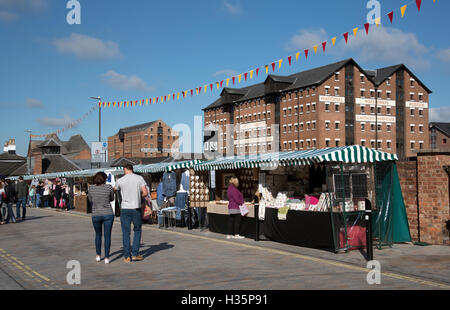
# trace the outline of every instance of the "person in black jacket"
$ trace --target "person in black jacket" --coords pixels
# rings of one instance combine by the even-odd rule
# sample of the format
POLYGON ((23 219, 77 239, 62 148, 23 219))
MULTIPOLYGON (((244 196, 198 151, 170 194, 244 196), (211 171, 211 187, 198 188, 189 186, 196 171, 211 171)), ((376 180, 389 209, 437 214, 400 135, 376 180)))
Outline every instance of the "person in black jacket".
POLYGON ((16 223, 16 219, 14 214, 13 211, 13 203, 17 203, 17 195, 15 190, 15 186, 12 184, 11 180, 7 179, 6 182, 7 186, 6 184, 5 191, 6 197, 5 201, 7 205, 7 214, 6 223, 13 222, 11 223, 16 223))

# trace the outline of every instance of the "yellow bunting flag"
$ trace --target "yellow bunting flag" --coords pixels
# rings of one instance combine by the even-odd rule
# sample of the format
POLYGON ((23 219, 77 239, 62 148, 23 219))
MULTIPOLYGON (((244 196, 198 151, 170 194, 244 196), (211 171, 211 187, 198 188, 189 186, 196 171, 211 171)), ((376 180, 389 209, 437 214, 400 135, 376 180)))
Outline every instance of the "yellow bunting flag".
POLYGON ((296 54, 296 61, 298 61, 300 53, 298 51, 296 54))
POLYGON ((265 66, 266 72, 267 75, 268 73, 268 69, 269 69, 268 65, 265 66))
POLYGON ((405 6, 401 7, 401 14, 403 18, 407 7, 407 5, 403 5, 405 6))
POLYGON ((284 59, 280 59, 279 62, 279 68, 281 68, 283 60, 284 59))
POLYGON ((231 79, 227 78, 226 81, 226 85, 228 88, 229 84, 229 80, 231 79))
POLYGON ((216 81, 217 89, 219 89, 219 85, 220 85, 218 81, 217 83, 216 81))
POLYGON ((353 33, 355 37, 356 36, 359 28, 357 27, 353 29, 353 33))
POLYGON ((318 46, 316 44, 313 48, 315 53, 317 53, 318 46))
POLYGON ((380 25, 381 21, 381 17, 377 17, 379 18, 375 19, 375 22, 377 27, 380 25))
POLYGON ((252 79, 254 70, 251 70, 250 73, 250 79, 252 79))
POLYGON ((178 91, 177 96, 177 101, 179 99, 180 93, 178 91))
POLYGON ((146 105, 150 104, 149 103, 149 99, 147 97, 146 101, 146 105))
POLYGON ((332 43, 333 47, 334 46, 336 41, 336 37, 335 37, 331 39, 332 43))
POLYGON ((171 95, 170 94, 167 96, 168 100, 166 101, 170 101, 171 95))
POLYGON ((238 77, 238 83, 242 82, 241 81, 241 78, 242 74, 239 74, 238 77))

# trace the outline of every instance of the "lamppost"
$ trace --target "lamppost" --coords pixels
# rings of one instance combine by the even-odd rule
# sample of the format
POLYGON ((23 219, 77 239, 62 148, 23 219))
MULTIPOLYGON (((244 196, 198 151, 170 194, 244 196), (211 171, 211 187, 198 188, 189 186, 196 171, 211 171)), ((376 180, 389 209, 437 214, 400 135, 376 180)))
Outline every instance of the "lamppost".
POLYGON ((378 150, 378 86, 375 86, 375 110, 376 122, 375 126, 376 126, 375 132, 376 138, 375 140, 376 150, 378 150))
MULTIPOLYGON (((31 154, 27 154, 28 161, 27 174, 30 175, 31 173, 31 154)), ((31 135, 32 131, 28 129, 28 130, 23 131, 29 134, 29 149, 31 145, 31 135)), ((30 148, 28 151, 30 152, 30 148)))
MULTIPOLYGON (((98 101, 99 117, 99 133, 98 142, 101 142, 101 107, 100 103, 101 101, 101 97, 99 96, 95 97, 90 97, 90 99, 96 100, 98 101)), ((101 163, 98 163, 98 168, 102 167, 101 166, 101 163)))

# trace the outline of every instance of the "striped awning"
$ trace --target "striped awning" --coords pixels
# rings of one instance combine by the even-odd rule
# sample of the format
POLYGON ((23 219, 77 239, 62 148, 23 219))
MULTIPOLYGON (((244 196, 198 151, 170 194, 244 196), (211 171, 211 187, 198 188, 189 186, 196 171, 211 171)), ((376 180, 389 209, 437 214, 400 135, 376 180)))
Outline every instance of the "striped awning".
MULTIPOLYGON (((44 174, 23 176, 24 180, 28 180, 37 179, 41 180, 59 178, 87 177, 94 176, 97 172, 101 172, 101 171, 110 173, 114 174, 118 174, 123 172, 123 168, 108 168, 92 169, 72 171, 61 172, 44 174)), ((13 180, 17 179, 19 177, 10 178, 13 180)))
POLYGON ((398 160, 397 155, 379 151, 361 146, 348 146, 341 147, 321 149, 301 151, 283 152, 260 154, 256 155, 244 155, 232 157, 221 158, 195 165, 194 169, 199 171, 250 168, 274 167, 278 165, 285 166, 309 165, 327 162, 334 163, 369 163, 398 160))
POLYGON ((137 166, 134 168, 135 172, 142 173, 149 173, 168 172, 173 171, 179 169, 186 169, 194 167, 194 165, 197 165, 202 163, 202 161, 198 160, 188 160, 190 161, 175 162, 161 163, 145 165, 137 167, 137 166))

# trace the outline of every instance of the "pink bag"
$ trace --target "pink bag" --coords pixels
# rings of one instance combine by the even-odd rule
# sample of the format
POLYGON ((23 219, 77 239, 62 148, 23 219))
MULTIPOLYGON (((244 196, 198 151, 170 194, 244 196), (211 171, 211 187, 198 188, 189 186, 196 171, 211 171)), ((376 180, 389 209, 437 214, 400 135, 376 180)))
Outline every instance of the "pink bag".
POLYGON ((249 213, 248 207, 244 204, 240 206, 239 205, 240 211, 242 216, 244 216, 249 213))

